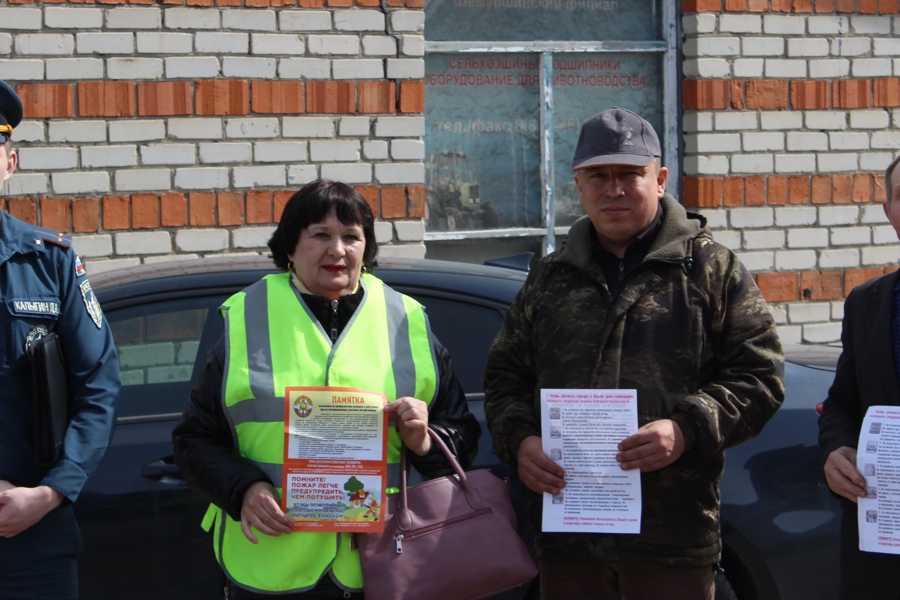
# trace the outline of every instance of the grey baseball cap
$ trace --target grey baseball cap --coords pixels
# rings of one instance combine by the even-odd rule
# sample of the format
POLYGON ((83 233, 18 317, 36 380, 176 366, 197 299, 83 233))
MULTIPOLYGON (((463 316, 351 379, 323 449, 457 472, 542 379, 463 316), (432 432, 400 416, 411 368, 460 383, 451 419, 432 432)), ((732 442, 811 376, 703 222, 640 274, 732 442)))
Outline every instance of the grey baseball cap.
POLYGON ((617 107, 612 107, 593 116, 583 124, 573 160, 572 169, 577 170, 594 166, 616 164, 643 166, 650 164, 654 158, 661 156, 659 139, 653 127, 644 119, 629 110, 617 107))
POLYGON ((8 125, 14 129, 21 122, 23 115, 23 104, 13 88, 0 79, 0 125, 8 125))

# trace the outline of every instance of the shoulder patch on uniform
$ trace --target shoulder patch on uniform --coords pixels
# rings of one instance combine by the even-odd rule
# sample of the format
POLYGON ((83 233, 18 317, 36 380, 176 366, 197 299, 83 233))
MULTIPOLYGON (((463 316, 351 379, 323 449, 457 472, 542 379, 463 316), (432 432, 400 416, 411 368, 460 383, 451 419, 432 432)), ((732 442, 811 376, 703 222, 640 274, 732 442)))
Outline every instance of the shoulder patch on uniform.
POLYGON ((76 255, 75 262, 75 271, 76 277, 81 277, 86 274, 84 266, 79 256, 76 255))
POLYGON ((34 231, 36 236, 35 241, 37 245, 41 244, 40 240, 68 249, 72 244, 72 240, 70 236, 52 230, 36 227, 34 231))
POLYGON ((102 326, 102 311, 88 280, 85 280, 79 284, 79 288, 82 294, 85 306, 94 323, 99 330, 102 326))
POLYGON ((36 341, 42 338, 48 334, 48 329, 43 325, 38 325, 29 331, 26 337, 25 345, 25 349, 26 355, 30 349, 31 345, 36 341))

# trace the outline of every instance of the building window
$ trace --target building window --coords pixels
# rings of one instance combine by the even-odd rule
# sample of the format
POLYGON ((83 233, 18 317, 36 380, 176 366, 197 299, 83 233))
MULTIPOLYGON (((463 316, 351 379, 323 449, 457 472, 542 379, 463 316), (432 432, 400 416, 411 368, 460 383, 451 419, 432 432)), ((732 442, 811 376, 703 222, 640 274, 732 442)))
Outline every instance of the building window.
POLYGON ((555 249, 557 235, 563 235, 574 220, 583 214, 571 175, 571 159, 582 121, 610 106, 622 106, 638 112, 655 126, 663 142, 664 162, 671 170, 670 181, 677 182, 677 104, 674 0, 426 0, 426 44, 425 169, 427 200, 426 244, 430 255, 440 259, 465 247, 475 252, 469 260, 488 258, 506 245, 511 253, 530 249, 542 255, 555 249), (485 257, 467 240, 480 239, 485 257))

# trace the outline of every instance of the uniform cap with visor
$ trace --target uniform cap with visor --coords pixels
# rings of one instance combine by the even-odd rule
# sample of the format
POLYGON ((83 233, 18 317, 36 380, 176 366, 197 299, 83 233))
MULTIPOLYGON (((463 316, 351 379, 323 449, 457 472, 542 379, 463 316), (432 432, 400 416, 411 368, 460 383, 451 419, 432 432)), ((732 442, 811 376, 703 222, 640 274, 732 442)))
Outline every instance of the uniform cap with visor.
POLYGON ((601 165, 620 165, 647 166, 656 158, 661 156, 659 139, 652 125, 637 114, 619 107, 612 107, 593 116, 583 124, 571 167, 573 171, 601 165))
POLYGON ((12 136, 13 129, 18 126, 23 117, 23 106, 21 100, 11 86, 0 79, 0 144, 6 143, 12 136))

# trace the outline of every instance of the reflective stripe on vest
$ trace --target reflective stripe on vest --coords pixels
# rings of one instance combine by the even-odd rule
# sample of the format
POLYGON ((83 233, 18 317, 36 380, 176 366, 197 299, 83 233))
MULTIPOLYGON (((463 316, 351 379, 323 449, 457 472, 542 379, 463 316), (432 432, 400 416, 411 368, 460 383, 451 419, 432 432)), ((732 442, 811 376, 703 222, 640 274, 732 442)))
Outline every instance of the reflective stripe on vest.
MULTIPOLYGON (((260 468, 281 493, 284 443, 284 389, 289 386, 341 386, 384 391, 388 401, 411 395, 430 404, 437 390, 437 366, 425 312, 415 300, 399 294, 369 274, 362 277, 365 290, 364 299, 334 344, 291 284, 288 274, 270 275, 227 300, 222 309, 226 330, 226 356, 222 395, 235 443, 242 456, 260 468)), ((354 591, 363 588, 358 553, 350 548, 348 534, 300 532, 274 537, 258 534, 259 544, 251 544, 240 530, 240 524, 220 511, 215 520, 216 555, 227 575, 246 588, 269 592, 296 592, 312 588, 329 569, 343 588, 354 591)), ((400 438, 394 427, 389 428, 389 486, 397 484, 400 438)))

